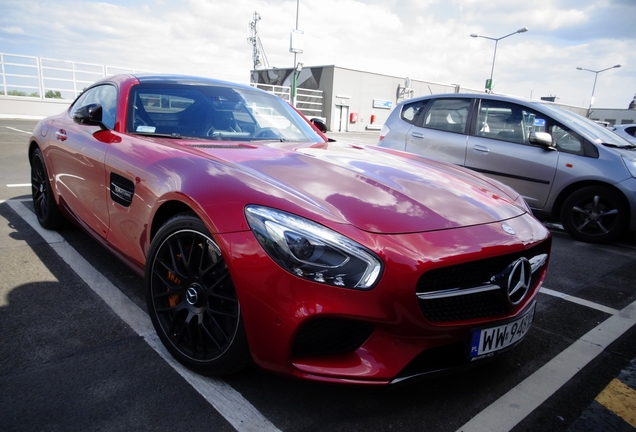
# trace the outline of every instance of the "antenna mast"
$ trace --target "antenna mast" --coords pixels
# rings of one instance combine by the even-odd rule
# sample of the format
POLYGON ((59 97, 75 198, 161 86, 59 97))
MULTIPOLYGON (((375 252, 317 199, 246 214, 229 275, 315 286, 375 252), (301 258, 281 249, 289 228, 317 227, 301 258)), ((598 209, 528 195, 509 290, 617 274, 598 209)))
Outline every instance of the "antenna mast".
POLYGON ((261 19, 261 16, 255 11, 253 15, 253 20, 249 23, 248 34, 248 41, 252 46, 253 68, 256 71, 260 66, 264 66, 265 68, 269 68, 269 64, 263 47, 259 36, 257 27, 258 23, 261 19), (261 61, 261 54, 262 52, 263 61, 261 61))

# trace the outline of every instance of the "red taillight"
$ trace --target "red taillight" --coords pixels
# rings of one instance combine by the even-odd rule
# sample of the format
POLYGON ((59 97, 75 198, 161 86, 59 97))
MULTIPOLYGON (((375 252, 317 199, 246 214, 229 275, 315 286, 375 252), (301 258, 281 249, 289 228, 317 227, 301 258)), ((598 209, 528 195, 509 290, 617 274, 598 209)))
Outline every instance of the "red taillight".
POLYGON ((383 125, 381 130, 380 132, 379 141, 381 141, 387 136, 390 131, 389 127, 385 125, 383 125))

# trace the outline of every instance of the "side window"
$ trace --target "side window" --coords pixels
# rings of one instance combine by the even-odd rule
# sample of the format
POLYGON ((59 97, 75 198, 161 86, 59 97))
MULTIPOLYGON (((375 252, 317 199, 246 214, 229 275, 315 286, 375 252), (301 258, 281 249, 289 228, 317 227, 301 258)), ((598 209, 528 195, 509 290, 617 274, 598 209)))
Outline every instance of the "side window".
POLYGON ((102 122, 111 129, 113 129, 115 124, 115 118, 117 98, 117 91, 115 87, 110 85, 102 85, 90 89, 83 93, 75 102, 71 111, 71 117, 75 114, 76 110, 91 103, 99 103, 102 107, 102 122))
POLYGON ((85 91, 78 97, 73 105, 70 113, 72 117, 78 109, 90 103, 94 98, 94 93, 95 89, 90 89, 85 91))
POLYGON ((627 127, 626 129, 625 127, 625 132, 632 136, 636 136, 636 127, 627 127))
POLYGON ((423 127, 433 129, 460 133, 464 133, 471 102, 471 99, 437 99, 432 104, 425 117, 423 127))
POLYGON ((524 106, 500 101, 490 100, 482 100, 480 106, 477 120, 476 135, 487 138, 500 140, 522 144, 529 144, 528 137, 531 132, 546 132, 546 116, 530 110, 524 106))
POLYGON ((114 86, 108 85, 103 85, 96 88, 96 97, 97 101, 102 107, 103 112, 102 117, 102 122, 111 129, 113 129, 115 125, 115 118, 117 102, 117 90, 114 86))
POLYGON ((558 150, 570 153, 581 153, 583 146, 583 140, 577 133, 566 127, 555 123, 551 128, 550 132, 558 150))
POLYGON ((417 115, 420 111, 425 103, 425 101, 419 101, 414 103, 406 104, 402 107, 401 118, 407 122, 415 125, 417 115))

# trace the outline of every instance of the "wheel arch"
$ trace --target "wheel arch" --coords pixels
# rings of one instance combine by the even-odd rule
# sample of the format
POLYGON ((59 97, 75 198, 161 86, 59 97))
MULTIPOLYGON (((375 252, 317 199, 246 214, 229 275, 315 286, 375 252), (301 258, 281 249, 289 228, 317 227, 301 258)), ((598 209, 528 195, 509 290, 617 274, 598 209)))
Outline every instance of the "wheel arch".
MULTIPOLYGON (((182 201, 174 200, 170 200, 161 204, 155 213, 152 220, 149 240, 151 243, 160 228, 171 218, 181 213, 190 212, 196 213, 196 211, 189 205, 182 201)), ((198 213, 196 217, 200 217, 198 213)))
POLYGON ((36 148, 38 148, 39 147, 37 143, 35 141, 31 141, 29 145, 28 151, 28 155, 29 161, 30 161, 36 148))
POLYGON ((587 180, 574 183, 569 185, 560 192, 554 202, 550 215, 558 220, 560 220, 561 211, 564 203, 570 194, 579 189, 590 186, 599 186, 606 187, 613 190, 619 194, 628 211, 628 217, 631 218, 631 212, 632 210, 629 201, 622 190, 611 184, 605 182, 594 180, 587 180))

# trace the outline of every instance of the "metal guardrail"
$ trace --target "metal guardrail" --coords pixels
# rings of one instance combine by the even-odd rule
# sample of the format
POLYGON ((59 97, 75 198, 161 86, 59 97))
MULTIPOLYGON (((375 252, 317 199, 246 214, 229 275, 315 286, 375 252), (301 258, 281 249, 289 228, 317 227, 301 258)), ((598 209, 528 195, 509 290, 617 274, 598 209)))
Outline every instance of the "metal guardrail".
MULTIPOLYGON (((96 64, 12 54, 0 53, 0 95, 46 99, 74 100, 86 87, 103 78, 114 74, 148 72, 137 69, 130 69, 96 64)), ((322 116, 323 108, 323 92, 319 90, 299 89, 297 91, 297 108, 307 116, 322 116)), ((257 84, 251 85, 279 96, 290 102, 291 87, 257 84)))
MULTIPOLYGON (((308 117, 321 117, 323 114, 323 91, 319 90, 314 90, 301 88, 297 88, 296 99, 296 108, 308 117)), ((276 95, 289 102, 291 101, 291 87, 256 83, 251 83, 250 85, 276 95)))
POLYGON ((88 86, 98 80, 110 75, 121 73, 132 73, 143 72, 142 70, 87 63, 12 54, 0 53, 0 70, 1 84, 0 93, 9 96, 62 99, 73 100, 88 86))

